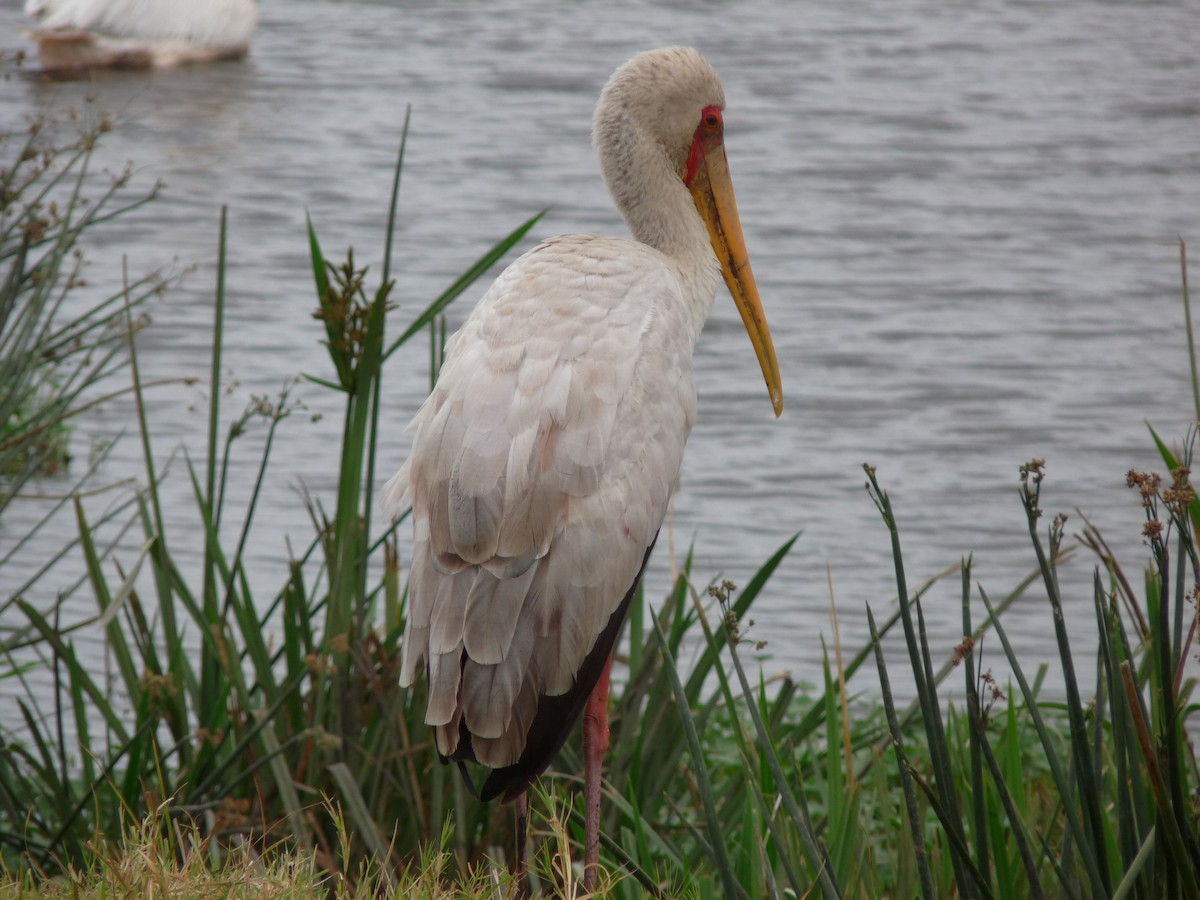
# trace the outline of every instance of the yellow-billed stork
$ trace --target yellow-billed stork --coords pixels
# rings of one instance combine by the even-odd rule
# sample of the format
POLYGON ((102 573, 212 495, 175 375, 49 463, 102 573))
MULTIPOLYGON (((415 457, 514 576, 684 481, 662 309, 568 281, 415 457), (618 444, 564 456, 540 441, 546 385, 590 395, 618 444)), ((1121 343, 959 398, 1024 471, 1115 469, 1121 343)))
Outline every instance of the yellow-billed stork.
POLYGON ((437 384, 409 426, 414 435, 410 457, 383 490, 385 507, 395 516, 412 504, 414 537, 401 685, 426 674, 430 685, 426 717, 442 757, 490 766, 480 797, 524 800, 525 789, 552 761, 585 708, 586 884, 595 885, 601 760, 608 741, 606 716, 610 654, 678 481, 683 449, 697 413, 692 354, 723 275, 751 338, 777 416, 783 405, 778 363, 747 255, 723 146, 724 91, 711 65, 694 49, 673 47, 642 53, 617 69, 603 90, 594 117, 594 139, 605 181, 634 239, 571 234, 548 239, 518 259, 498 277, 450 342, 437 384))

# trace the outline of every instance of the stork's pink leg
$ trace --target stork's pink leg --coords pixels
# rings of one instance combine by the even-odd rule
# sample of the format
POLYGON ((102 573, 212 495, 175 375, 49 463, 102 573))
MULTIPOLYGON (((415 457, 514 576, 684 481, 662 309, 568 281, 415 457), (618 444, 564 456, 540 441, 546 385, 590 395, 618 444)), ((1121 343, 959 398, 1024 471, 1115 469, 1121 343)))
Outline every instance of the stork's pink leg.
POLYGON ((588 893, 595 893, 598 881, 601 778, 603 758, 609 744, 609 731, 607 718, 610 676, 612 657, 610 653, 600 677, 587 703, 583 724, 583 745, 585 776, 585 854, 584 887, 588 893))

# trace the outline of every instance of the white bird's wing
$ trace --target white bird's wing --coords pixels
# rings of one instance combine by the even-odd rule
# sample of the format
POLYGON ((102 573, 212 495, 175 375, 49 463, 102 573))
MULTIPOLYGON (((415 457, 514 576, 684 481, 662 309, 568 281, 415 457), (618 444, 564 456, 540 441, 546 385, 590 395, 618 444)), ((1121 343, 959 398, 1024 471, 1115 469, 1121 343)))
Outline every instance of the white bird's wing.
POLYGON ((439 751, 448 757, 458 745, 460 720, 466 724, 478 762, 503 767, 518 760, 540 696, 567 693, 581 664, 635 580, 666 512, 696 410, 690 360, 695 336, 685 321, 676 274, 658 252, 631 241, 570 235, 541 244, 502 273, 452 340, 436 386, 410 426, 415 433, 410 459, 384 489, 385 506, 394 515, 413 505, 414 541, 402 685, 426 669, 431 685, 427 721, 437 727, 439 751))

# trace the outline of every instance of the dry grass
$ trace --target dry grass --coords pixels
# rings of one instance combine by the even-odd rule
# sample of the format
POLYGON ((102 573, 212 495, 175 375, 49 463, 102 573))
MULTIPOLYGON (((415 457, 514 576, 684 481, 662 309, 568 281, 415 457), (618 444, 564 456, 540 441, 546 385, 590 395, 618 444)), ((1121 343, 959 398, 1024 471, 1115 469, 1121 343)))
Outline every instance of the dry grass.
MULTIPOLYGON (((0 871, 0 900, 15 898, 95 900, 117 897, 142 897, 157 900, 237 900, 289 900, 323 895, 338 900, 365 900, 382 896, 421 898, 428 900, 509 900, 517 895, 516 882, 503 865, 489 859, 458 876, 449 848, 453 829, 445 829, 439 846, 426 846, 419 860, 395 878, 368 857, 355 873, 328 873, 317 855, 298 853, 282 844, 258 849, 245 840, 229 839, 218 843, 196 823, 179 821, 159 811, 132 825, 115 841, 99 835, 90 845, 92 860, 86 868, 66 867, 51 874, 29 865, 16 872, 0 871)), ((586 900, 590 896, 607 897, 622 878, 618 873, 602 872, 598 894, 586 895, 563 817, 553 812, 536 823, 543 850, 532 866, 531 877, 535 893, 541 896, 586 900)), ((349 858, 350 831, 339 809, 327 803, 326 811, 336 824, 341 859, 349 858)))

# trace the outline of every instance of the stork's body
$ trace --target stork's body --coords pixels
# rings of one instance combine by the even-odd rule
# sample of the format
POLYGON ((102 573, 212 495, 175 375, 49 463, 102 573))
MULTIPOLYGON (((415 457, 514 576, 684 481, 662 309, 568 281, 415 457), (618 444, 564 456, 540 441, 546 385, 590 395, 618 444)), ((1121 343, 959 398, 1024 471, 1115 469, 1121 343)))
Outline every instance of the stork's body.
POLYGON ((166 68, 191 63, 245 57, 259 17, 254 0, 26 0, 25 13, 39 20, 39 27, 31 34, 38 43, 42 69, 53 74, 74 74, 97 68, 166 68))
MULTIPOLYGON (((778 413, 782 401, 777 365, 745 254, 723 153, 720 84, 708 64, 692 49, 670 48, 639 55, 616 72, 604 91, 595 117, 595 139, 605 179, 635 239, 569 235, 545 241, 502 272, 450 343, 437 384, 410 427, 415 433, 411 457, 384 490, 393 514, 413 505, 414 541, 402 685, 426 671, 429 681, 428 723, 434 726, 440 754, 493 767, 480 795, 514 798, 551 763, 599 680, 607 698, 607 660, 673 492, 696 409, 691 357, 724 273, 751 334, 778 413)), ((598 759, 589 780, 598 799, 598 759)), ((607 736, 602 720, 590 743, 607 736)))
POLYGON ((393 492, 407 479, 416 521, 403 678, 409 684, 427 665, 431 687, 427 722, 437 727, 438 750, 447 757, 472 759, 498 769, 481 792, 484 798, 519 791, 551 761, 576 716, 553 715, 554 733, 539 735, 541 747, 526 740, 544 698, 578 693, 577 672, 634 583, 666 512, 695 412, 691 353, 719 281, 719 271, 706 259, 688 277, 702 282, 701 303, 682 303, 684 274, 664 255, 633 241, 570 234, 545 243, 517 261, 499 277, 450 344, 435 390, 414 421, 417 437, 408 466, 388 488, 393 492), (521 772, 504 770, 519 763, 527 747, 531 754, 521 772))

